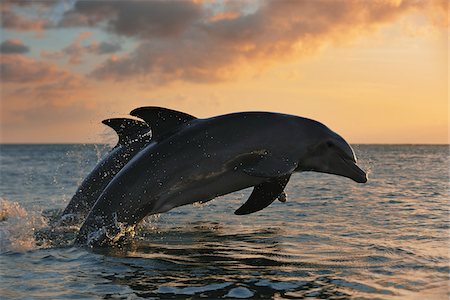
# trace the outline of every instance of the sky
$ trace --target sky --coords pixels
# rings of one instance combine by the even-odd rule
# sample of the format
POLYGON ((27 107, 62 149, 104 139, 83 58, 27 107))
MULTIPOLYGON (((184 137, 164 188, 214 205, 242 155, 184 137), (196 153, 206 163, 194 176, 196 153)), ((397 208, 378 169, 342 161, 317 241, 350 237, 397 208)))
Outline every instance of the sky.
POLYGON ((0 3, 1 20, 0 45, 0 143, 101 143, 115 133, 101 124, 102 119, 125 116, 133 109, 140 106, 160 106, 182 111, 201 118, 242 111, 271 111, 307 117, 320 121, 341 135, 351 143, 382 143, 445 144, 449 142, 448 59, 448 0, 367 0, 187 1, 17 1, 7 0, 0 3))

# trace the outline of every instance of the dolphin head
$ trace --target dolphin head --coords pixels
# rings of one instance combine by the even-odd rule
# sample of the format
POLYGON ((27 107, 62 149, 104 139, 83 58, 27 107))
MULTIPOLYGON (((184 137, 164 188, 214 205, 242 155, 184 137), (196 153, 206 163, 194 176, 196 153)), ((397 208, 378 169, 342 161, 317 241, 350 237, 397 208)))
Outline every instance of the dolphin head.
POLYGON ((366 174, 356 163, 356 158, 353 150, 349 144, 340 136, 321 123, 313 121, 314 130, 310 130, 309 142, 304 149, 300 158, 297 171, 313 171, 338 175, 349 178, 359 183, 363 183, 367 182, 367 178, 366 174))

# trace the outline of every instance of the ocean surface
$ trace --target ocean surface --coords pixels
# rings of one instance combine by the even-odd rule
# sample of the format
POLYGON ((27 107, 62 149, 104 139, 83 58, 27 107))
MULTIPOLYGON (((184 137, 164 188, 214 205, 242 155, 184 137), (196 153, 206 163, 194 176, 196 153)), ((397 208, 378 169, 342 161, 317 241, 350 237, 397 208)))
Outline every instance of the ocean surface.
POLYGON ((0 299, 36 299, 101 298, 105 299, 238 298, 288 299, 311 298, 346 299, 449 299, 449 146, 413 145, 354 145, 360 165, 370 174, 368 184, 358 184, 346 178, 311 172, 294 174, 287 187, 288 201, 283 203, 277 201, 262 211, 248 216, 237 216, 232 213, 249 197, 250 189, 223 196, 205 204, 180 207, 164 214, 148 217, 138 229, 136 237, 126 246, 106 249, 77 248, 72 246, 78 227, 52 228, 49 224, 67 204, 79 184, 97 162, 110 148, 106 145, 0 145, 0 299))

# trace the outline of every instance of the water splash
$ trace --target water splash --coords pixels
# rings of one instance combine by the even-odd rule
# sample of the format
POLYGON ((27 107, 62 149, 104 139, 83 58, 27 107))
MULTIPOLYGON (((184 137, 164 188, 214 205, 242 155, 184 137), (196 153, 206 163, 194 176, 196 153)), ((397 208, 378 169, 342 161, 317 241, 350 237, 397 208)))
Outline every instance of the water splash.
MULTIPOLYGON (((47 223, 44 217, 35 212, 29 212, 18 203, 0 197, 0 252, 13 251, 25 251, 37 248, 35 237, 35 232, 40 229, 46 227, 47 223)), ((45 247, 47 245, 41 245, 41 247, 45 247)))

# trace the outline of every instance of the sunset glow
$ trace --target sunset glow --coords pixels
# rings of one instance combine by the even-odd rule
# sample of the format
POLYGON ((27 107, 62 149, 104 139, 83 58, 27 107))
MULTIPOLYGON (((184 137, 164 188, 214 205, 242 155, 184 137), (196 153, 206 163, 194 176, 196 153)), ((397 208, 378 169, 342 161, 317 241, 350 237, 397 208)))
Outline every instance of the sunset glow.
POLYGON ((320 120, 352 143, 448 143, 448 1, 383 0, 375 1, 191 1, 1 1, 1 143, 39 143, 104 142, 102 135, 107 129, 100 122, 106 118, 125 115, 137 106, 161 106, 183 111, 201 118, 239 111, 276 111, 320 120))

